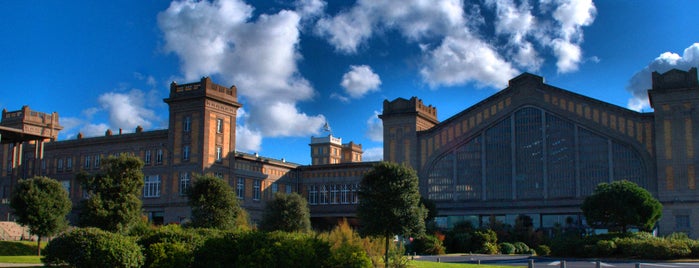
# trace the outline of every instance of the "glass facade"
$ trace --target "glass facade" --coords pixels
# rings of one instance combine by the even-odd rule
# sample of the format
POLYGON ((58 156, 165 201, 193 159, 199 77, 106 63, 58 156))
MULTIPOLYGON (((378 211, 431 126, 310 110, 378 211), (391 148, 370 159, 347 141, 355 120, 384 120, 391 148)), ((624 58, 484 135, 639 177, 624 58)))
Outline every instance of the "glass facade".
POLYGON ((638 152, 630 146, 610 137, 606 137, 542 109, 529 106, 518 110, 510 116, 490 127, 478 133, 469 140, 445 153, 427 169, 427 194, 430 199, 441 201, 494 200, 531 200, 576 198, 590 195, 599 183, 620 180, 628 180, 636 183, 654 193, 658 190, 647 173, 646 165, 638 152))

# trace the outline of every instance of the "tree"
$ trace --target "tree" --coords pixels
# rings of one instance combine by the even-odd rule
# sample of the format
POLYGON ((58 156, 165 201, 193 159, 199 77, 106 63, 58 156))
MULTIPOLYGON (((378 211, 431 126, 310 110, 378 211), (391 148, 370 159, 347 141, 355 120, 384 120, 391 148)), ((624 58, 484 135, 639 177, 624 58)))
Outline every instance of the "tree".
POLYGON ((196 177, 189 191, 189 203, 192 209, 192 226, 195 227, 225 229, 231 229, 236 227, 236 220, 241 212, 237 199, 233 190, 224 180, 210 175, 201 175, 196 177))
POLYGON ((385 264, 388 268, 388 255, 389 240, 392 236, 400 234, 424 234, 425 225, 424 221, 427 212, 420 204, 420 196, 418 186, 418 178, 416 173, 412 168, 394 163, 380 162, 373 167, 364 177, 360 183, 359 192, 359 203, 357 209, 357 216, 360 221, 360 232, 364 235, 384 236, 385 240, 385 264))
POLYGON ((111 156, 102 161, 100 173, 94 175, 82 172, 76 176, 81 183, 83 190, 87 192, 88 198, 80 203, 79 226, 94 227, 113 232, 126 232, 140 220, 142 203, 140 198, 144 183, 144 176, 142 171, 143 163, 138 157, 121 153, 119 157, 111 156))
POLYGON ((301 231, 311 231, 310 212, 306 200, 300 195, 296 193, 286 194, 278 192, 275 195, 273 199, 267 202, 261 225, 261 229, 267 231, 272 231, 279 230, 288 232, 301 231))
POLYGON ((66 215, 70 212, 72 204, 67 192, 58 181, 45 177, 34 177, 34 178, 18 181, 11 195, 10 204, 18 223, 22 225, 28 226, 31 233, 38 236, 37 243, 37 255, 41 255, 41 238, 55 234, 63 230, 67 227, 67 223, 66 215))
POLYGON ((660 202, 652 196, 650 192, 632 182, 624 180, 610 183, 602 183, 597 186, 592 195, 588 196, 582 204, 581 209, 589 224, 593 226, 602 226, 612 228, 620 228, 625 233, 630 226, 635 226, 643 230, 649 231, 653 229, 656 223, 662 217, 662 206, 660 202))

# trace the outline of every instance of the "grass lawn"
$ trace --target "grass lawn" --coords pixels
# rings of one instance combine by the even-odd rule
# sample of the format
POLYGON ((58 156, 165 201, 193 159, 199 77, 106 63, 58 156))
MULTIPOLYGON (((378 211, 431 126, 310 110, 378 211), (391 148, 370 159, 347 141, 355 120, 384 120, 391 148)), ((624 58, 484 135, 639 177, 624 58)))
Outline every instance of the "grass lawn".
POLYGON ((41 256, 31 255, 29 256, 0 256, 0 263, 16 263, 35 264, 40 264, 41 262, 41 256))
POLYGON ((410 263, 411 267, 420 268, 439 268, 443 267, 450 268, 510 268, 517 267, 519 266, 503 265, 494 265, 482 264, 480 265, 476 264, 454 263, 442 263, 427 261, 411 261, 410 263))

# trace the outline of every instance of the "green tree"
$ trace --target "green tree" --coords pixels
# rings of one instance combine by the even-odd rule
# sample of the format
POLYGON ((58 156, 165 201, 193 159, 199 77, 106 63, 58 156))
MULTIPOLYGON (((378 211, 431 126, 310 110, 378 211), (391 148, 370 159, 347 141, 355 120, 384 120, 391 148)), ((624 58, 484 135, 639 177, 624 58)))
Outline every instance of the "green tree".
POLYGON ((411 234, 418 235, 424 233, 425 226, 426 210, 420 204, 420 196, 418 186, 418 178, 416 173, 412 168, 394 163, 382 162, 377 164, 365 175, 360 184, 359 191, 359 203, 357 209, 357 216, 360 221, 360 233, 367 235, 383 236, 385 240, 385 264, 388 268, 388 255, 389 239, 393 236, 411 234))
POLYGON ((310 215, 310 211, 308 207, 306 199, 296 193, 286 194, 278 192, 275 195, 273 199, 267 202, 261 225, 261 229, 265 231, 274 231, 278 230, 288 232, 300 231, 305 232, 311 230, 310 215))
POLYGON ((144 184, 143 163, 138 157, 121 153, 119 157, 111 156, 102 161, 100 174, 90 174, 82 172, 77 175, 77 179, 81 182, 84 191, 87 191, 88 198, 80 203, 79 226, 94 227, 113 232, 125 232, 140 221, 142 203, 140 198, 144 184))
POLYGON ((45 177, 35 177, 30 179, 20 180, 15 186, 11 195, 10 204, 18 223, 29 227, 31 233, 38 236, 37 243, 37 255, 41 255, 41 238, 55 234, 63 230, 67 227, 67 223, 66 215, 70 212, 72 204, 68 196, 68 193, 58 181, 45 177))
POLYGON ((650 192, 632 182, 624 180, 610 183, 602 183, 598 185, 592 195, 588 196, 584 201, 581 208, 589 224, 593 226, 601 226, 611 228, 619 228, 625 233, 630 226, 635 226, 643 230, 649 231, 653 229, 656 223, 662 217, 662 206, 660 202, 652 196, 650 192))
POLYGON ((236 225, 236 221, 241 211, 237 198, 232 188, 222 179, 209 175, 196 176, 188 193, 189 201, 192 211, 192 227, 227 229, 233 229, 236 225))

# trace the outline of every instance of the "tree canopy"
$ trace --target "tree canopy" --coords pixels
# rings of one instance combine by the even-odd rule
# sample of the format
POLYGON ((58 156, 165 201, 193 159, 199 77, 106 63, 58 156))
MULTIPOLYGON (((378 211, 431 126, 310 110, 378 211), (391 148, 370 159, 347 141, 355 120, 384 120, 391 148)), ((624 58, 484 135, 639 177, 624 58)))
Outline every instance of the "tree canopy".
POLYGON ((360 221, 360 232, 365 235, 385 236, 386 255, 384 264, 388 265, 388 242, 391 236, 412 234, 417 235, 424 233, 425 227, 426 209, 420 205, 420 198, 417 174, 412 168, 394 163, 380 162, 373 167, 362 179, 359 189, 359 203, 357 209, 357 216, 360 221))
POLYGON ((261 229, 267 231, 275 231, 277 230, 289 232, 300 231, 304 232, 311 230, 310 215, 310 211, 308 207, 306 199, 296 193, 288 194, 277 192, 273 198, 267 202, 261 225, 261 229))
POLYGON ((195 227, 225 229, 232 229, 236 227, 236 221, 242 210, 239 205, 237 198, 232 188, 222 179, 209 175, 201 175, 195 177, 192 186, 189 190, 189 203, 192 209, 192 217, 191 225, 195 227))
POLYGON ((79 226, 96 227, 107 231, 118 232, 127 231, 140 220, 142 203, 140 198, 144 184, 143 163, 138 157, 121 153, 119 157, 111 156, 102 161, 100 173, 96 174, 90 174, 83 172, 76 175, 88 197, 80 205, 79 226))
POLYGON ((45 177, 36 177, 28 179, 19 180, 12 191, 10 205, 19 224, 27 226, 31 233, 38 236, 38 256, 42 250, 40 246, 41 238, 55 234, 65 229, 68 223, 66 216, 70 211, 72 205, 67 192, 58 181, 45 177))
POLYGON ((662 206, 660 202, 652 196, 650 192, 632 182, 624 180, 610 183, 602 183, 598 185, 592 195, 588 196, 584 201, 581 208, 585 217, 590 225, 611 228, 619 228, 625 233, 629 227, 634 226, 646 231, 652 230, 657 222, 662 216, 662 206))

